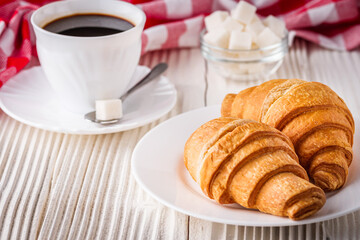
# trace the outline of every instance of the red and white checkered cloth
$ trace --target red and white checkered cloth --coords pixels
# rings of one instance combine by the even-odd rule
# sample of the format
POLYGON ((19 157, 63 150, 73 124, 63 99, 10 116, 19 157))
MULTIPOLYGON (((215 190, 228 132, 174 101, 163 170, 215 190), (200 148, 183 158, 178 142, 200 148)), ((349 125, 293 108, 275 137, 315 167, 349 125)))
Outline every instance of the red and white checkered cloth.
MULTIPOLYGON (((286 0, 247 0, 258 8, 257 13, 263 16, 271 14, 282 18, 291 32, 290 36, 297 36, 308 40, 327 48, 339 50, 351 50, 360 45, 360 29, 359 2, 355 0, 298 0, 294 1, 286 0)), ((147 17, 145 28, 142 38, 143 42, 142 51, 144 53, 154 50, 181 47, 193 47, 199 45, 199 34, 203 26, 203 20, 205 16, 216 10, 231 10, 238 2, 234 0, 127 0, 143 9, 147 17)), ((34 35, 30 23, 30 17, 33 11, 42 5, 54 0, 31 0, 23 1, 1 0, 0 7, 0 87, 28 64, 32 57, 37 57, 34 35)))

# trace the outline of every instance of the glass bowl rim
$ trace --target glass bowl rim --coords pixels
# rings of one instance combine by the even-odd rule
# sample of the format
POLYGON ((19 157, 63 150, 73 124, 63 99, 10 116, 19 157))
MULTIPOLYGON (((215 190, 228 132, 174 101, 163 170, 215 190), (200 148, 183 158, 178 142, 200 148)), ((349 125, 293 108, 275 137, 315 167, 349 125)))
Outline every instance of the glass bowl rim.
POLYGON ((252 49, 244 50, 235 50, 224 48, 219 47, 206 43, 203 38, 207 30, 204 28, 200 33, 200 42, 201 46, 204 46, 210 49, 214 50, 223 51, 231 53, 242 53, 249 52, 266 51, 282 47, 284 47, 288 48, 288 40, 289 34, 288 30, 285 31, 285 35, 281 40, 281 42, 274 44, 261 48, 252 49))

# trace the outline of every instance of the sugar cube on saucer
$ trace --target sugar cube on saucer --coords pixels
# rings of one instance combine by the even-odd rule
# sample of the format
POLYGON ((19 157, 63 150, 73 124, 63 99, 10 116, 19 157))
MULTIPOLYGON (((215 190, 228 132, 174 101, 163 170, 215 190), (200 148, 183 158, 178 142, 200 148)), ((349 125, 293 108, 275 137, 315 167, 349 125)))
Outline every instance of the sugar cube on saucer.
POLYGON ((121 118, 123 116, 122 107, 122 101, 119 99, 110 99, 106 100, 98 100, 95 102, 96 114, 96 119, 99 120, 109 120, 121 118))

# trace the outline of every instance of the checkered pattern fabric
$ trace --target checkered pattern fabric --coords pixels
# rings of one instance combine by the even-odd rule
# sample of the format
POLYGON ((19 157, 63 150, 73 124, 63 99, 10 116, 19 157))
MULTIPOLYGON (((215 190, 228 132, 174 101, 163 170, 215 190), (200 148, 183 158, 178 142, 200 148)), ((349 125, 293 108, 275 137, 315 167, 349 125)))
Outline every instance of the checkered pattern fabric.
MULTIPOLYGON (((295 1, 283 0, 248 0, 258 8, 257 14, 265 17, 270 14, 274 15, 284 20, 292 38, 297 36, 313 42, 327 48, 339 50, 351 50, 360 45, 360 29, 359 4, 358 0, 299 0, 295 1)), ((230 10, 235 7, 238 1, 230 0, 127 0, 143 9, 147 17, 147 21, 142 37, 142 53, 160 49, 183 47, 193 47, 199 45, 199 34, 204 25, 203 21, 205 16, 216 10, 230 10)), ((37 57, 34 34, 30 22, 31 13, 40 6, 52 1, 36 0, 20 1, 2 0, 0 4, 0 87, 13 76, 26 66, 33 57, 37 57)))

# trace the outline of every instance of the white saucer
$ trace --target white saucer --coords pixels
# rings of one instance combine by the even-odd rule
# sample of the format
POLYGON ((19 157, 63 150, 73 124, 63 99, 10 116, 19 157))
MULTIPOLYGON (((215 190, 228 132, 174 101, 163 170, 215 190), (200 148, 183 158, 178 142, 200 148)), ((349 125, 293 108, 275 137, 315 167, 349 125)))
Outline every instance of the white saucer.
MULTIPOLYGON (((125 99, 123 106, 124 115, 120 122, 116 124, 105 126, 87 121, 82 114, 78 114, 67 111, 58 101, 54 96, 53 92, 44 75, 41 67, 35 67, 21 72, 3 86, 0 90, 0 107, 6 114, 19 121, 34 127, 56 132, 76 134, 101 134, 118 132, 127 130, 142 126, 156 120, 170 111, 176 103, 177 93, 175 87, 167 78, 163 76, 149 83, 125 99)), ((150 69, 144 66, 138 66, 129 85, 133 85, 143 77, 150 69)))

